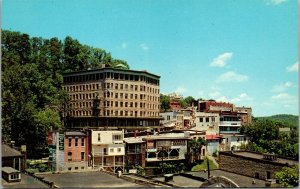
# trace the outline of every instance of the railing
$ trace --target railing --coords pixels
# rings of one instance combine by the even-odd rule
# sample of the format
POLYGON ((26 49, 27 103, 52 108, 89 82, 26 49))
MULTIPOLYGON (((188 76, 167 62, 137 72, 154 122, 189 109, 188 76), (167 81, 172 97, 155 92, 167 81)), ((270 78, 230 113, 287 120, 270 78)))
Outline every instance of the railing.
POLYGON ((106 166, 110 167, 117 166, 122 166, 126 164, 122 162, 114 162, 116 163, 110 162, 104 163, 102 164, 101 162, 96 165, 98 166, 106 166))
POLYGON ((241 121, 220 121, 220 126, 224 126, 222 125, 227 126, 241 126, 241 121))
POLYGON ((126 153, 129 154, 134 154, 141 153, 141 150, 136 150, 132 149, 134 150, 127 150, 126 153))
POLYGON ((220 130, 219 133, 222 134, 238 134, 241 132, 239 131, 224 131, 220 130))

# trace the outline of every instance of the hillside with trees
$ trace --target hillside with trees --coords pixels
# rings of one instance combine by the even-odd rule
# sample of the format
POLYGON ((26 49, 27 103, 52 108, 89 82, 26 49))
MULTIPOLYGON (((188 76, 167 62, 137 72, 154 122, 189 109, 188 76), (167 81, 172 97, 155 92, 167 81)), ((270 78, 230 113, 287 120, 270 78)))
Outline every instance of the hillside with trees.
POLYGON ((275 121, 280 121, 282 122, 288 127, 298 128, 299 124, 299 116, 287 114, 277 114, 279 115, 274 115, 266 117, 257 117, 256 119, 260 120, 265 119, 267 119, 275 121))
POLYGON ((62 89, 62 84, 63 80, 62 73, 76 71, 101 68, 103 64, 107 67, 116 67, 122 65, 121 69, 129 69, 127 62, 122 60, 114 59, 111 54, 102 49, 82 44, 79 41, 68 36, 63 41, 55 37, 50 39, 46 39, 39 37, 31 37, 27 34, 18 32, 2 30, 2 42, 1 46, 2 50, 2 89, 2 141, 5 142, 15 141, 16 146, 27 144, 27 149, 28 157, 32 158, 40 156, 41 152, 45 150, 47 146, 47 135, 50 128, 57 129, 61 127, 63 122, 62 117, 63 112, 67 111, 68 95, 62 89))
POLYGON ((242 148, 249 150, 264 153, 274 153, 282 156, 294 158, 299 158, 298 139, 298 132, 296 128, 291 128, 290 133, 280 132, 279 129, 287 126, 284 122, 267 119, 256 119, 251 125, 247 126, 242 126, 241 133, 246 135, 250 137, 250 143, 242 148))

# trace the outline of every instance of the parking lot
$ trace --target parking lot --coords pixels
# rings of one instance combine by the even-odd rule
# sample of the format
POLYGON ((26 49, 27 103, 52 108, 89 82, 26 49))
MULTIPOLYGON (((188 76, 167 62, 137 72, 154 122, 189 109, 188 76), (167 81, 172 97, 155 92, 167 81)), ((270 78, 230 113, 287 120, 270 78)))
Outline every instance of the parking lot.
POLYGON ((100 172, 84 172, 80 173, 69 173, 55 174, 51 174, 43 175, 44 179, 45 180, 53 182, 56 186, 64 188, 67 187, 98 187, 102 188, 125 187, 146 187, 146 186, 133 183, 130 182, 106 173, 100 172))

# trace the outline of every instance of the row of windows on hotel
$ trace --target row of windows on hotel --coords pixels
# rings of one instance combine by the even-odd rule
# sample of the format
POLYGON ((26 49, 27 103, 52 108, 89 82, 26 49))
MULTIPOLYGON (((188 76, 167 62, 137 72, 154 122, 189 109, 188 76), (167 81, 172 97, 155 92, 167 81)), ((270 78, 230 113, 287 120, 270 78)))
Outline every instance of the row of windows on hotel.
MULTIPOLYGON (((159 116, 159 114, 158 112, 150 111, 136 111, 118 110, 106 110, 104 111, 100 110, 99 115, 100 116, 128 116, 135 117, 140 116, 157 117, 159 116)), ((77 111, 70 111, 72 117, 73 116, 91 116, 93 115, 92 111, 79 110, 77 111)))
MULTIPOLYGON (((128 102, 110 101, 104 101, 103 107, 117 107, 134 108, 145 108, 153 110, 158 110, 159 108, 159 104, 144 103, 132 102, 128 102)), ((93 108, 92 104, 93 105, 91 101, 89 102, 81 102, 71 103, 70 106, 72 108, 93 108)))
MULTIPOLYGON (((139 94, 125 93, 121 93, 105 92, 104 95, 105 98, 112 98, 123 99, 146 100, 150 101, 159 102, 160 101, 160 97, 156 96, 152 96, 144 94, 139 94)), ((97 95, 96 93, 87 93, 81 94, 75 94, 71 95, 71 94, 69 95, 72 101, 73 100, 80 100, 91 99, 95 99, 97 95)))
POLYGON ((157 85, 159 85, 159 79, 154 79, 146 76, 138 75, 127 74, 119 73, 106 72, 104 73, 100 73, 88 74, 76 76, 65 76, 63 80, 64 83, 83 82, 99 80, 106 79, 124 80, 127 81, 139 81, 157 85))
MULTIPOLYGON (((159 89, 156 89, 152 87, 148 87, 141 85, 133 85, 117 83, 104 83, 103 86, 104 89, 109 89, 124 90, 137 91, 151 93, 155 94, 159 94, 159 89)), ((64 86, 63 89, 69 92, 90 91, 88 90, 100 90, 100 85, 102 84, 96 83, 93 84, 74 85, 72 86, 64 86)))

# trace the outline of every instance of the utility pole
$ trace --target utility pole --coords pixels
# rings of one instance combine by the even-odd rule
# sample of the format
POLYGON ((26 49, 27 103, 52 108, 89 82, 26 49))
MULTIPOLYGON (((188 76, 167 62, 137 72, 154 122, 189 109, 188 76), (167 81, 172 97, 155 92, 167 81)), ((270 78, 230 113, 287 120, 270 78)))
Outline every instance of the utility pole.
POLYGON ((208 175, 208 180, 210 177, 210 170, 209 161, 208 157, 206 157, 207 161, 208 175))

